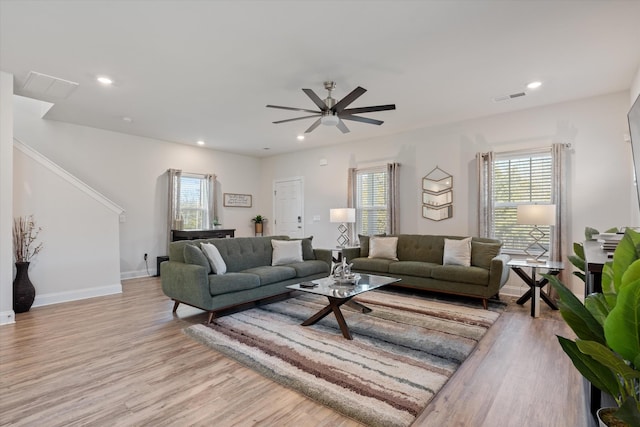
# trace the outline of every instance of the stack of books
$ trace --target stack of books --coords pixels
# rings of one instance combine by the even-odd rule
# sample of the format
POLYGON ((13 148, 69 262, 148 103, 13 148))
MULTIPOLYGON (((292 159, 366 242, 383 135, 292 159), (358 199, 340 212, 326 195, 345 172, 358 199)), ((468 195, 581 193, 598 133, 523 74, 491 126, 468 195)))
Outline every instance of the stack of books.
POLYGON ((601 245, 601 248, 606 252, 614 252, 617 246, 624 235, 625 234, 619 233, 602 233, 594 236, 601 245))

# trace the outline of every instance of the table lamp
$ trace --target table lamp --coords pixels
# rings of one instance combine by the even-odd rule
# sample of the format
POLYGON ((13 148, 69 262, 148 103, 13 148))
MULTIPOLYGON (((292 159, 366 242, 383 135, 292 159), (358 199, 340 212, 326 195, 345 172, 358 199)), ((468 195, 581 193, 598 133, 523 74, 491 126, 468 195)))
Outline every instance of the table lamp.
POLYGON ((343 248, 349 245, 350 241, 349 237, 347 234, 348 228, 346 223, 355 223, 355 219, 356 211, 354 208, 338 208, 334 209, 330 209, 330 223, 340 223, 337 230, 341 233, 337 240, 339 247, 343 248))
POLYGON ((517 205, 517 219, 516 223, 522 225, 534 225, 529 234, 534 241, 523 251, 530 257, 527 261, 543 263, 546 262, 539 259, 549 251, 541 242, 547 235, 547 234, 537 226, 551 226, 555 225, 556 207, 554 204, 531 204, 527 205, 517 205))

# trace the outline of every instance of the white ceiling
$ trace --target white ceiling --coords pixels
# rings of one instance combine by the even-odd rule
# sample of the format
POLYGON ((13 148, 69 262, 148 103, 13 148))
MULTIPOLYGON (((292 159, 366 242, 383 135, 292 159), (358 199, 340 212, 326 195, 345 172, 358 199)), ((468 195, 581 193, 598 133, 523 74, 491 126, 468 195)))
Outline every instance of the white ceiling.
POLYGON ((79 87, 66 99, 57 100, 45 118, 188 144, 203 139, 209 148, 256 156, 262 156, 397 133, 405 130, 534 107, 628 89, 640 64, 640 1, 328 1, 14 1, 0 0, 0 69, 15 75, 15 92, 19 95, 30 70, 79 83, 79 87), (313 103, 300 89, 311 88, 323 99, 325 79, 338 82, 334 97, 338 100, 359 85, 369 90, 349 107, 395 103, 398 109, 364 115, 386 121, 382 126, 346 122, 352 132, 343 135, 337 128, 320 126, 301 143, 295 138, 314 122, 310 119, 275 125, 270 122, 308 114, 264 108, 268 104, 314 109, 313 103), (540 79, 545 85, 524 97, 497 103, 491 98, 523 91, 527 82, 540 79), (101 87, 94 78, 106 74, 114 80, 113 87, 101 87))

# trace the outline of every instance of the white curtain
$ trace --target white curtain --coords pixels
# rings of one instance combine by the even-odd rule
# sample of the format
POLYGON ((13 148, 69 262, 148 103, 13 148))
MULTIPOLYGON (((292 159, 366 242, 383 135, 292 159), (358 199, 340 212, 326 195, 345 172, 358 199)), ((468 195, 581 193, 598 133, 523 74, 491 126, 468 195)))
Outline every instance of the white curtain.
MULTIPOLYGON (((348 208, 356 208, 356 204, 355 199, 357 192, 355 187, 357 182, 356 174, 358 170, 355 168, 348 168, 348 182, 347 205, 348 208)), ((356 239, 355 224, 348 224, 348 236, 352 244, 359 244, 359 241, 356 239)))
POLYGON ((207 226, 207 228, 212 229, 214 228, 214 222, 217 218, 217 209, 215 189, 216 185, 216 175, 209 174, 204 176, 204 186, 203 197, 205 201, 206 208, 206 213, 204 221, 207 226))
POLYGON ((167 171, 168 175, 168 205, 167 228, 167 253, 168 255, 169 244, 171 241, 171 230, 181 228, 180 223, 180 190, 181 182, 180 178, 183 171, 176 169, 170 169, 167 171))
MULTIPOLYGON (((567 256, 567 244, 566 198, 567 200, 566 187, 565 144, 561 143, 554 143, 551 148, 552 156, 552 201, 556 206, 556 217, 555 221, 556 225, 552 229, 552 245, 550 249, 550 259, 554 261, 560 261, 565 263, 565 265, 570 265, 567 256)), ((560 275, 561 280, 567 280, 563 270, 560 275)))
POLYGON ((480 237, 494 238, 494 218, 493 195, 493 184, 494 152, 476 153, 478 193, 478 233, 480 237))
POLYGON ((387 166, 387 174, 389 186, 388 191, 388 214, 387 223, 388 233, 392 234, 396 234, 400 232, 400 224, 399 217, 400 219, 399 188, 399 175, 400 163, 389 163, 387 166))

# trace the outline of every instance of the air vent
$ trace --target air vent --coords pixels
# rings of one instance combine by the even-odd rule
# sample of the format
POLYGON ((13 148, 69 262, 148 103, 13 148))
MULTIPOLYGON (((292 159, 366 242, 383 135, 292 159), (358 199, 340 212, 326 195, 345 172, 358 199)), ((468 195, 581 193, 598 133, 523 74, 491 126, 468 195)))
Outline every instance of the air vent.
POLYGON ((524 92, 518 92, 520 93, 516 93, 508 95, 498 96, 493 98, 494 103, 495 102, 499 102, 524 96, 527 94, 524 92))
POLYGON ((80 84, 73 82, 32 71, 28 75, 23 88, 24 91, 32 95, 37 95, 49 99, 66 99, 80 84))

